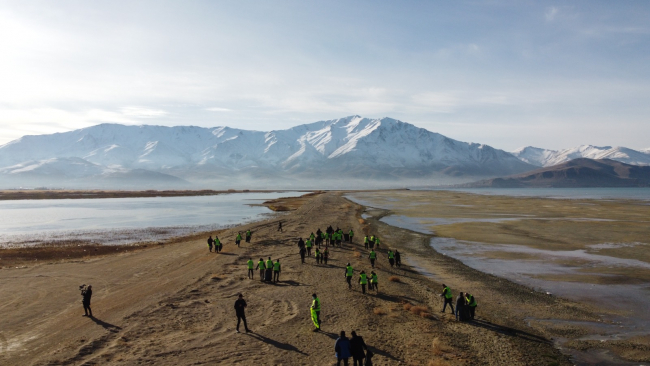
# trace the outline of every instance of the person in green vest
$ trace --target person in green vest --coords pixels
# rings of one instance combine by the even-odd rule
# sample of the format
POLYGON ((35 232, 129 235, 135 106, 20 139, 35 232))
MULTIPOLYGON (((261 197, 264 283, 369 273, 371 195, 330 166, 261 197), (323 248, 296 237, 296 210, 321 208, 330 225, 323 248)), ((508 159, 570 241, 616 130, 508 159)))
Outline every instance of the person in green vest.
POLYGON ((452 302, 453 296, 451 291, 449 287, 448 287, 444 284, 442 284, 443 288, 443 292, 439 295, 444 298, 444 303, 443 308, 441 312, 444 313, 446 309, 448 303, 450 307, 453 315, 455 312, 454 307, 452 302))
POLYGON ((370 260, 371 265, 373 269, 375 268, 376 252, 373 250, 371 250, 368 257, 370 260))
POLYGON ((369 239, 367 235, 365 236, 364 237, 364 248, 367 249, 369 248, 369 239))
POLYGON ((213 242, 214 242, 212 238, 212 236, 210 236, 207 241, 208 247, 210 252, 212 252, 213 242))
POLYGON ((476 299, 475 299, 473 295, 472 295, 468 293, 466 295, 466 299, 469 309, 469 317, 472 321, 473 320, 475 316, 475 312, 477 305, 476 299))
POLYGON ((362 293, 364 294, 366 293, 367 277, 365 271, 361 271, 360 273, 359 284, 361 285, 362 289, 362 293))
POLYGON ((380 246, 380 241, 379 237, 375 237, 374 244, 374 245, 378 250, 380 246))
POLYGON ((316 238, 313 232, 312 232, 309 237, 310 241, 313 243, 315 243, 315 238, 316 238))
POLYGON ((368 245, 370 250, 374 249, 375 243, 375 238, 373 234, 369 239, 368 245))
POLYGON ((309 238, 305 243, 305 247, 307 251, 307 255, 310 256, 311 256, 311 251, 312 245, 313 245, 311 240, 309 238))
POLYGON ((319 249, 317 247, 315 250, 315 254, 316 264, 320 264, 319 263, 321 259, 321 254, 319 249))
POLYGON ((251 230, 247 230, 246 233, 245 237, 245 241, 248 243, 250 243, 252 234, 251 230))
POLYGON ((236 237, 236 244, 239 248, 241 242, 242 236, 241 237, 241 232, 238 232, 238 233, 236 237))
POLYGON ((278 281, 279 283, 279 277, 281 270, 281 266, 278 258, 276 261, 273 265, 273 282, 277 283, 278 281))
POLYGON ((352 227, 349 232, 349 242, 352 243, 353 241, 354 233, 352 229, 352 227))
POLYGON ((263 281, 264 279, 264 273, 266 268, 265 265, 263 258, 259 258, 261 259, 259 260, 256 268, 254 269, 259 269, 260 271, 260 280, 263 281))
POLYGON ((215 235, 214 244, 215 248, 215 252, 221 252, 222 248, 222 245, 219 238, 216 236, 215 235))
POLYGON ((273 267, 273 262, 271 258, 272 257, 268 257, 268 260, 266 262, 266 269, 272 269, 273 267))
POLYGON ((324 244, 326 245, 327 244, 326 240, 327 241, 328 234, 326 232, 322 232, 321 235, 321 240, 319 244, 319 249, 323 243, 324 244))
POLYGON ((251 257, 247 262, 248 273, 248 277, 249 279, 253 279, 254 273, 254 263, 251 257))
POLYGON ((390 266, 393 267, 394 265, 395 260, 394 259, 394 254, 389 248, 388 253, 388 257, 390 266))
POLYGON ((345 274, 346 280, 348 284, 349 290, 351 290, 351 280, 354 272, 353 268, 350 263, 347 263, 345 274))
POLYGON ((321 303, 319 299, 316 293, 312 294, 312 300, 313 300, 310 308, 311 316, 313 322, 315 326, 314 332, 316 332, 320 331, 321 325, 320 319, 321 303))
POLYGON ((378 294, 378 278, 377 274, 373 271, 371 271, 370 285, 370 289, 374 289, 378 294))

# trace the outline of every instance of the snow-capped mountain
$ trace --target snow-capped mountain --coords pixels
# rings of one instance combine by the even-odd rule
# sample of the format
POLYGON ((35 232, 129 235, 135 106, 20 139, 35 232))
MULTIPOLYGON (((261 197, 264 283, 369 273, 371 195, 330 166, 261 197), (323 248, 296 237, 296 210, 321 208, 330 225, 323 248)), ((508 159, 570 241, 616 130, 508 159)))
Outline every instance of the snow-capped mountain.
POLYGON ((433 173, 455 176, 495 176, 519 173, 535 168, 508 153, 485 145, 461 142, 391 118, 373 119, 352 116, 344 118, 301 125, 290 129, 265 132, 244 130, 227 127, 206 128, 187 126, 174 127, 104 124, 68 132, 48 135, 25 136, 0 147, 0 175, 16 174, 21 169, 31 169, 47 175, 43 169, 35 169, 38 164, 54 168, 53 159, 64 159, 76 173, 64 172, 75 177, 86 174, 101 177, 108 171, 143 169, 152 172, 164 173, 192 181, 208 181, 215 178, 235 177, 241 174, 260 177, 310 177, 316 179, 334 179, 342 177, 370 177, 377 179, 429 176, 433 173), (89 169, 85 174, 82 166, 89 169))
POLYGON ((556 151, 532 147, 523 147, 511 153, 522 161, 536 166, 547 167, 564 163, 577 158, 600 159, 608 159, 634 165, 650 165, 650 149, 647 149, 639 151, 623 147, 615 147, 607 146, 601 147, 589 145, 584 145, 573 148, 556 151))

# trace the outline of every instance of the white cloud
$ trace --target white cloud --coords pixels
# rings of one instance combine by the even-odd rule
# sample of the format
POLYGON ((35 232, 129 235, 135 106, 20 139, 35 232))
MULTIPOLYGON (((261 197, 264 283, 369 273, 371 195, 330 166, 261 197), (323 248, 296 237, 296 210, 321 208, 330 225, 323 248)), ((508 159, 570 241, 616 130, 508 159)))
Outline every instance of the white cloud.
POLYGON ((550 22, 554 21, 556 17, 559 12, 559 9, 556 7, 550 7, 546 9, 545 14, 545 19, 549 22, 550 22))
POLYGON ((213 107, 209 108, 206 108, 205 110, 213 112, 230 112, 234 111, 232 109, 217 107, 213 107))
POLYGON ((133 106, 129 107, 124 107, 120 109, 121 113, 126 116, 138 118, 155 118, 167 116, 169 113, 166 111, 158 109, 152 109, 144 107, 138 107, 133 106))

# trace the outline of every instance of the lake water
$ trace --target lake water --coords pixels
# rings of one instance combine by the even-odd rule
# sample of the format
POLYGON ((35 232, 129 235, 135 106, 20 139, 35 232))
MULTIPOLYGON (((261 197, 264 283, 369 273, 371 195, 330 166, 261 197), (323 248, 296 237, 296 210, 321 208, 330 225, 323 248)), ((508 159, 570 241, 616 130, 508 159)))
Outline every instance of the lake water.
POLYGON ((305 192, 272 192, 270 193, 238 193, 207 196, 85 199, 29 200, 16 200, 0 201, 0 245, 5 246, 39 244, 45 242, 67 241, 74 240, 91 241, 104 244, 124 244, 137 241, 156 241, 175 236, 190 234, 194 232, 214 230, 237 224, 258 220, 272 211, 263 206, 256 205, 268 200, 283 197, 297 197, 305 192))

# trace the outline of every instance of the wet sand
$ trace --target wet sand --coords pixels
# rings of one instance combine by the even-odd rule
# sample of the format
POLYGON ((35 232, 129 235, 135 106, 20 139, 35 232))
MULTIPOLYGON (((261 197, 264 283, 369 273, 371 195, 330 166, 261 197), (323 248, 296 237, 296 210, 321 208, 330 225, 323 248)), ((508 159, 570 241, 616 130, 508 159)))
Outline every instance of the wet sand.
MULTIPOLYGON (((221 254, 209 253, 204 238, 194 238, 120 254, 26 265, 22 268, 0 269, 0 298, 0 360, 3 365, 153 364, 158 365, 221 364, 267 365, 335 365, 333 345, 338 332, 356 330, 373 349, 375 365, 571 365, 568 357, 556 349, 547 330, 529 325, 531 317, 561 317, 568 320, 597 321, 599 317, 588 308, 567 300, 533 291, 527 287, 473 270, 460 262, 436 252, 428 244, 431 236, 393 227, 378 220, 385 212, 368 211, 368 221, 361 218, 364 208, 346 200, 337 192, 306 197, 293 207, 287 202, 280 204, 289 210, 282 216, 225 230, 219 235, 225 247, 221 254), (316 265, 312 257, 301 265, 295 239, 330 224, 348 230, 351 226, 357 234, 355 243, 333 248, 329 265, 316 265), (382 239, 377 268, 380 292, 363 294, 358 284, 348 291, 344 278, 344 265, 350 261, 356 270, 370 270, 366 251, 360 243, 363 232, 378 234, 382 239), (471 290, 479 301, 476 322, 456 322, 449 312, 441 315, 439 294, 443 280, 457 294, 459 290, 471 290), (274 285, 247 278, 245 261, 270 256, 281 259, 283 266, 280 283, 274 285), (234 300, 240 291, 248 301, 247 318, 253 334, 235 334, 234 300), (323 331, 315 334, 309 316, 310 294, 317 292, 322 302, 323 331), (83 317, 78 287, 83 282, 94 286, 93 305, 94 318, 83 317), (405 262, 402 268, 390 268, 384 251, 389 247, 399 249, 405 262), (236 231, 254 230, 252 243, 236 247, 233 241, 236 231), (280 219, 284 227, 283 233, 276 230, 280 219), (421 306, 422 310, 413 312, 409 306, 421 306), (400 281, 387 281, 392 275, 400 281)), ((563 334, 572 334, 571 326, 563 327, 563 334)))
POLYGON ((647 259, 648 238, 650 234, 650 208, 646 202, 631 200, 587 200, 492 196, 440 191, 405 191, 387 193, 381 192, 352 194, 366 204, 384 208, 376 219, 431 236, 429 244, 439 253, 450 256, 473 268, 525 285, 541 293, 547 292, 571 298, 595 316, 589 320, 564 316, 560 313, 537 311, 525 319, 529 324, 552 339, 580 364, 635 364, 650 362, 650 347, 646 342, 650 329, 650 294, 648 284, 650 265, 647 259))

